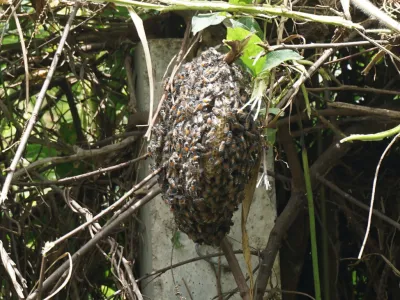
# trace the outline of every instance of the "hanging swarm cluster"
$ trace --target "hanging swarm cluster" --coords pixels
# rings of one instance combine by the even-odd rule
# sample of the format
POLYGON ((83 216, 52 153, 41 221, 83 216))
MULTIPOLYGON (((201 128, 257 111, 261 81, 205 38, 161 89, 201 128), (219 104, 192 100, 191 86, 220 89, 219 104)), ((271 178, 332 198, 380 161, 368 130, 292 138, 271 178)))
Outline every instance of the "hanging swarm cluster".
POLYGON ((169 91, 160 111, 159 123, 154 126, 152 140, 148 149, 155 158, 156 168, 164 167, 159 177, 159 183, 162 189, 163 198, 170 206, 179 229, 187 234, 195 242, 219 246, 222 239, 229 231, 232 224, 232 215, 244 198, 244 187, 258 158, 260 145, 260 135, 252 114, 248 108, 241 109, 248 100, 251 93, 250 76, 237 64, 228 65, 224 60, 224 56, 215 49, 210 48, 191 62, 185 64, 175 78, 172 92, 169 91))

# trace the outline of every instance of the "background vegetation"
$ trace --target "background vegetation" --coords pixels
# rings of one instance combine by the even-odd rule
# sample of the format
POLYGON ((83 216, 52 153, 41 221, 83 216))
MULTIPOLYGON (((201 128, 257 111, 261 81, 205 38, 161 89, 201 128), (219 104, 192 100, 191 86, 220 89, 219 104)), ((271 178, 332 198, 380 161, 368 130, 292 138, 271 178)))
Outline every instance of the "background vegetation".
MULTIPOLYGON (((374 141, 338 143, 341 139, 352 134, 376 133, 395 128, 399 121, 399 62, 398 29, 369 17, 355 7, 350 7, 351 20, 344 19, 341 3, 309 0, 262 3, 234 0, 228 2, 170 1, 149 2, 121 1, 79 3, 63 1, 22 0, 12 2, 2 1, 0 11, 0 184, 2 188, 0 220, 0 295, 2 299, 45 298, 61 287, 56 297, 63 299, 141 299, 136 260, 141 229, 134 215, 139 207, 151 199, 157 192, 156 188, 138 186, 137 160, 147 158, 142 138, 148 115, 137 111, 135 92, 135 68, 132 57, 143 29, 148 38, 183 38, 184 48, 195 40, 194 49, 200 49, 229 40, 249 39, 242 60, 255 77, 253 104, 263 120, 265 144, 275 155, 275 171, 268 174, 276 177, 278 217, 266 248, 260 250, 262 264, 256 282, 256 298, 262 300, 275 258, 280 249, 282 288, 267 292, 266 297, 289 299, 400 299, 398 280, 400 211, 399 200, 399 146, 391 143, 398 131, 388 132, 386 140, 377 135, 367 138, 374 141), (375 199, 371 226, 364 252, 358 257, 366 232, 371 199, 375 199), (60 240, 53 248, 48 243, 74 231, 69 238, 60 240), (98 219, 89 226, 78 227, 100 213, 98 219), (377 165, 389 145, 378 174, 377 165), (143 21, 143 27, 138 23, 137 14, 143 21), (376 178, 375 195, 371 186, 376 178), (116 209, 110 206, 116 202, 121 204, 116 209), (73 271, 69 269, 69 261, 73 261, 73 271), (68 32, 65 44, 61 37, 68 32), (23 151, 18 158, 18 146, 23 151)), ((397 2, 374 3, 389 17, 397 19, 397 2)))

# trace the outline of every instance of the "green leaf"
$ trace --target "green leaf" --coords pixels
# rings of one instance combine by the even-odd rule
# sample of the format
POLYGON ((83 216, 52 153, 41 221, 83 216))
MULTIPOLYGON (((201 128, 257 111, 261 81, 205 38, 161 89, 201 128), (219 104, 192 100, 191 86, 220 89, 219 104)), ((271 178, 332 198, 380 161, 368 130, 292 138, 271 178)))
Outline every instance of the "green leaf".
POLYGON ((52 157, 57 155, 57 151, 55 149, 45 146, 37 144, 28 144, 26 148, 26 152, 25 157, 28 161, 36 160, 41 158, 45 158, 52 157))
MULTIPOLYGON (((268 109, 268 113, 271 114, 276 115, 280 113, 281 113, 281 109, 279 108, 272 108, 272 107, 268 109)), ((284 114, 281 114, 282 117, 284 114)))
MULTIPOLYGON (((241 57, 242 62, 252 71, 253 75, 257 75, 262 69, 265 62, 265 57, 260 57, 255 64, 254 62, 255 58, 264 50, 259 46, 255 43, 260 43, 261 39, 257 35, 253 35, 249 40, 245 48, 241 57)), ((227 40, 242 40, 250 35, 251 33, 250 31, 240 27, 233 28, 227 28, 227 40)))
POLYGON ((248 31, 256 34, 261 40, 263 37, 263 32, 256 20, 252 17, 240 17, 242 18, 234 19, 229 19, 227 26, 230 27, 235 28, 237 27, 242 28, 248 30, 248 31))
POLYGON ((176 231, 171 239, 171 243, 172 242, 174 248, 177 249, 182 248, 183 246, 180 241, 180 231, 176 231))
POLYGON ((217 25, 223 22, 227 17, 231 16, 230 14, 222 12, 216 12, 218 13, 214 13, 200 14, 192 18, 192 33, 195 34, 200 31, 212 25, 217 25))
POLYGON ((101 287, 101 291, 104 296, 107 297, 111 297, 116 293, 114 292, 117 292, 108 286, 102 285, 101 287))
POLYGON ((273 68, 278 66, 284 62, 290 60, 298 60, 303 59, 303 57, 293 50, 286 49, 284 50, 280 50, 269 52, 266 56, 266 60, 261 73, 268 72, 272 70, 273 68))
POLYGON ((266 128, 265 133, 265 139, 268 144, 271 145, 275 144, 276 138, 277 129, 273 128, 266 128))
POLYGON ((55 166, 55 172, 58 177, 59 178, 63 178, 72 176, 76 176, 85 173, 87 170, 84 163, 80 162, 68 163, 62 163, 55 166))
POLYGON ((60 124, 60 127, 59 132, 60 136, 64 142, 71 145, 75 145, 76 144, 77 136, 73 123, 66 123, 64 122, 60 124))

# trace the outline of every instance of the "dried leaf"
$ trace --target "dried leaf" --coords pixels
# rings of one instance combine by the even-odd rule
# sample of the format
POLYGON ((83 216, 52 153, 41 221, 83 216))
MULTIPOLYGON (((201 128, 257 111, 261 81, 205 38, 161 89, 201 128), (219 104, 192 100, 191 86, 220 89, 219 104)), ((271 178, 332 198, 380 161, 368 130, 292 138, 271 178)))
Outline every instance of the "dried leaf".
POLYGON ((242 233, 242 243, 243 253, 249 276, 250 280, 250 299, 253 299, 253 290, 254 286, 253 271, 251 260, 251 254, 246 226, 248 216, 257 182, 257 178, 261 160, 259 157, 252 171, 249 182, 245 187, 245 197, 242 203, 242 221, 241 225, 242 233))
POLYGON ((145 57, 149 82, 150 98, 149 119, 148 124, 149 126, 145 136, 149 141, 150 139, 151 132, 152 126, 153 113, 154 99, 154 83, 152 63, 150 52, 147 39, 142 20, 133 9, 132 7, 127 7, 129 13, 132 19, 137 31, 144 50, 145 57))

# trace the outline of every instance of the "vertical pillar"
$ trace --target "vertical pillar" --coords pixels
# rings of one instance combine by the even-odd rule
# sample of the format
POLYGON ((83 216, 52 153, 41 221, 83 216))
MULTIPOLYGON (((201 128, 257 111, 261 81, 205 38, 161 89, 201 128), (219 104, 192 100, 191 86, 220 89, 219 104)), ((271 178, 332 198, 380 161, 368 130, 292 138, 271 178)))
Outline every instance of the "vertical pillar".
MULTIPOLYGON (((203 254, 220 252, 220 250, 210 247, 201 246, 196 249, 195 244, 182 232, 174 236, 176 228, 173 216, 168 207, 159 196, 146 205, 141 211, 140 216, 143 226, 141 251, 139 261, 141 275, 160 269, 179 262, 198 257, 198 249, 203 254)), ((174 299, 178 292, 187 299, 202 299, 206 300, 214 298, 217 294, 217 280, 213 264, 204 260, 199 260, 167 271, 157 278, 148 280, 142 284, 142 291, 144 295, 153 299, 174 299)), ((270 231, 276 218, 275 191, 267 191, 260 187, 255 193, 248 220, 247 228, 249 236, 250 246, 255 249, 263 249, 267 242, 270 231)), ((160 39, 156 40, 149 40, 149 44, 153 66, 153 72, 155 83, 155 109, 162 94, 163 83, 162 78, 173 56, 178 53, 181 43, 181 39, 160 39)), ((134 60, 137 76, 136 91, 138 111, 149 111, 149 88, 147 72, 144 54, 142 46, 138 44, 134 60)), ((233 216, 234 225, 228 235, 235 251, 241 249, 241 214, 240 209, 233 216)), ((223 294, 236 287, 232 274, 226 268, 222 268, 220 279, 223 294)), ((149 172, 149 162, 143 162, 140 167, 140 174, 142 178, 149 172)), ((247 269, 242 254, 236 255, 244 273, 247 269)), ((273 280, 279 285, 279 268, 276 264, 273 280)), ((272 152, 268 157, 268 165, 273 167, 272 152)), ((260 260, 255 256, 252 261, 254 268, 260 260)), ((238 294, 230 299, 241 299, 238 294)), ((223 266, 227 263, 222 258, 221 262, 223 266)), ((274 184, 273 179, 270 179, 272 187, 274 184)), ((213 259, 216 263, 219 259, 213 259)))

